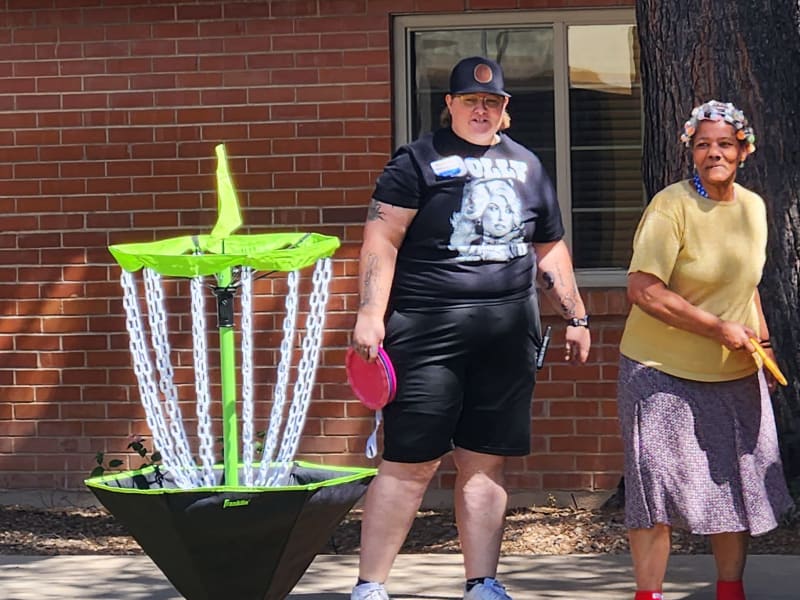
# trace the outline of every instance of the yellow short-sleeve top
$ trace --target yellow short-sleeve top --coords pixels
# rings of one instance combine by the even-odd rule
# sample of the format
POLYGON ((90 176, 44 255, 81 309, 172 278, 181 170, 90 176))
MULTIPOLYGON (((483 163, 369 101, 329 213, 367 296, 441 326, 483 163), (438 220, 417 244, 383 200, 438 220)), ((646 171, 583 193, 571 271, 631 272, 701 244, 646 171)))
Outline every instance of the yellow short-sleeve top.
MULTIPOLYGON (((759 317, 755 301, 755 294, 766 258, 767 228, 765 204, 760 196, 735 183, 735 198, 729 202, 720 202, 701 197, 689 180, 669 185, 655 196, 643 214, 634 237, 633 256, 628 272, 645 272, 654 275, 689 302, 723 319, 741 323, 759 332, 759 317)), ((619 349, 624 356, 674 376, 699 381, 725 381, 744 377, 756 371, 758 366, 746 351, 730 351, 718 342, 690 331, 673 327, 633 306, 627 320, 619 349)))

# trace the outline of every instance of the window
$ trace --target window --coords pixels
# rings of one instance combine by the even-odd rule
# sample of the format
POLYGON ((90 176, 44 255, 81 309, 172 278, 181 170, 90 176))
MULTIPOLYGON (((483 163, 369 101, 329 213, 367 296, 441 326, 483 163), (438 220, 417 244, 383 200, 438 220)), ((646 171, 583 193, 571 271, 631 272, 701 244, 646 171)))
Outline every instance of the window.
POLYGON ((398 145, 438 126, 452 66, 461 58, 478 54, 499 60, 504 69, 507 89, 512 93, 510 135, 537 153, 556 186, 571 249, 581 285, 624 285, 624 273, 631 256, 631 241, 645 201, 640 171, 641 149, 641 106, 638 43, 632 9, 593 11, 521 11, 485 14, 413 15, 395 18, 395 90, 395 128, 398 145))

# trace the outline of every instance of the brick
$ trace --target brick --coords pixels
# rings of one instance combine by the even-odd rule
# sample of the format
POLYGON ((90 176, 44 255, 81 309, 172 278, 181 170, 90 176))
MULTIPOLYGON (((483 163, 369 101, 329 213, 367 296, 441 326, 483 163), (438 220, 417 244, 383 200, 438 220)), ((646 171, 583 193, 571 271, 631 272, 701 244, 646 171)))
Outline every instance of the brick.
POLYGON ((130 11, 130 22, 143 22, 148 23, 165 21, 174 19, 174 5, 156 6, 137 5, 135 10, 130 11))
POLYGON ((551 452, 591 453, 597 453, 599 449, 599 442, 597 436, 584 436, 575 435, 571 436, 561 436, 563 437, 554 436, 550 437, 548 441, 549 448, 551 452))
POLYGON ((271 76, 272 84, 281 86, 290 85, 313 85, 318 83, 322 83, 322 72, 310 68, 302 69, 276 69, 272 71, 271 76))
POLYGON ((205 5, 177 5, 177 20, 199 21, 202 20, 219 20, 222 16, 222 5, 216 3, 205 5))
POLYGON ((564 419, 542 418, 540 419, 534 419, 532 427, 533 431, 536 435, 550 436, 557 435, 573 435, 576 431, 575 419, 564 419))
POLYGON ((612 471, 614 473, 621 473, 623 470, 623 456, 620 454, 606 455, 608 454, 594 454, 589 456, 585 455, 580 455, 576 457, 576 468, 580 471, 590 471, 595 473, 612 471))
POLYGON ((83 434, 91 436, 129 436, 129 426, 127 422, 116 422, 108 420, 98 420, 96 421, 87 421, 83 423, 83 434))
POLYGON ((611 436, 605 436, 600 438, 600 452, 607 453, 623 453, 623 443, 621 437, 611 436))
POLYGON ((619 429, 618 420, 615 418, 608 418, 604 419, 580 419, 576 420, 576 433, 581 434, 610 435, 619 435, 619 429))
POLYGON ((0 455, 0 471, 16 472, 21 471, 35 471, 36 467, 36 458, 32 456, 25 456, 18 454, 12 455, 0 455))
POLYGON ((337 15, 345 15, 349 17, 353 15, 361 15, 366 14, 368 1, 366 0, 328 0, 320 3, 320 13, 322 16, 337 15))
POLYGON ((112 58, 129 56, 130 51, 129 44, 125 41, 107 41, 101 42, 96 41, 83 45, 85 58, 112 58))
POLYGON ((566 472, 575 470, 576 462, 576 457, 572 455, 533 454, 527 459, 528 468, 542 472, 566 472))
POLYGON ((58 419, 60 415, 59 405, 32 403, 27 404, 18 404, 14 406, 14 418, 21 421, 31 420, 36 421, 42 419, 58 419))
MULTIPOLYGON (((200 56, 198 60, 198 69, 202 72, 245 70, 246 66, 246 55, 241 55, 219 54, 218 55, 200 56)), ((220 52, 223 50, 220 48, 220 52)))
MULTIPOLYGON (((377 30, 386 31, 389 27, 388 15, 393 10, 382 13, 373 13, 371 10, 369 15, 353 15, 348 17, 347 24, 349 29, 360 32, 377 30)), ((317 32, 321 33, 334 32, 340 32, 342 29, 342 23, 341 18, 333 17, 323 17, 314 19, 302 19, 297 21, 295 28, 298 33, 306 33, 317 32)), ((437 5, 442 0, 437 0, 437 5)))
POLYGON ((4 354, 2 369, 35 369, 38 363, 36 354, 30 353, 20 353, 8 353, 4 354))
POLYGON ((330 437, 319 437, 315 438, 301 438, 299 452, 320 452, 324 453, 343 452, 347 450, 347 444, 346 439, 330 437))
MULTIPOLYGON (((0 436, 5 437, 32 437, 36 435, 36 423, 29 421, 24 422, 20 421, 0 421, 0 436)), ((1 395, 0 399, 5 400, 1 395)), ((3 471, 2 467, 0 467, 0 471, 3 471)))
POLYGON ((286 17, 292 17, 311 16, 315 15, 317 9, 315 0, 274 0, 271 4, 271 17, 275 18, 286 17))

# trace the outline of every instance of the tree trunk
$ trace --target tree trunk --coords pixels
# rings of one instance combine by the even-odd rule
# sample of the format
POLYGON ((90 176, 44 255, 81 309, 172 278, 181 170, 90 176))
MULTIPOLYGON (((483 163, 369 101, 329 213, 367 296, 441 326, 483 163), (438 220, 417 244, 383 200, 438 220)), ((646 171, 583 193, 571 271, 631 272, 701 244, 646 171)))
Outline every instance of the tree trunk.
POLYGON ((776 356, 790 384, 779 388, 773 396, 787 476, 800 477, 800 320, 798 316, 800 280, 800 44, 800 8, 796 0, 637 0, 637 21, 640 42, 644 113, 643 177, 648 198, 667 184, 689 176, 690 157, 679 141, 679 134, 693 107, 710 99, 732 102, 746 113, 755 131, 757 151, 739 172, 737 181, 763 196, 767 204, 769 224, 768 258, 760 290, 776 356))

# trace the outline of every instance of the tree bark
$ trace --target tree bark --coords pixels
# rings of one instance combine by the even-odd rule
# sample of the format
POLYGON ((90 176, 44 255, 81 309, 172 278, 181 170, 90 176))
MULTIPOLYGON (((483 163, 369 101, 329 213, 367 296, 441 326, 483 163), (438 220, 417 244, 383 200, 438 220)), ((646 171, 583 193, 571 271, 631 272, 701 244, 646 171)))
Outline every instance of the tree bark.
POLYGON ((732 102, 746 113, 755 131, 757 149, 737 175, 737 181, 761 195, 767 204, 769 225, 768 257, 760 290, 775 352, 789 383, 773 395, 786 472, 789 477, 800 477, 800 321, 798 307, 800 303, 800 76, 800 6, 796 0, 637 0, 637 21, 640 44, 644 115, 644 148, 642 170, 648 198, 666 185, 689 175, 690 157, 679 142, 679 134, 693 107, 710 99, 732 102))

